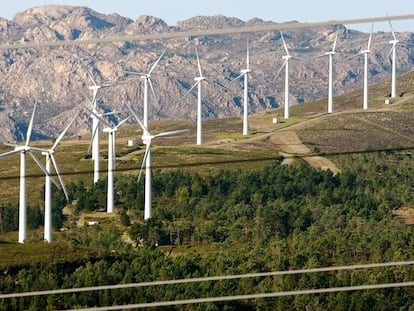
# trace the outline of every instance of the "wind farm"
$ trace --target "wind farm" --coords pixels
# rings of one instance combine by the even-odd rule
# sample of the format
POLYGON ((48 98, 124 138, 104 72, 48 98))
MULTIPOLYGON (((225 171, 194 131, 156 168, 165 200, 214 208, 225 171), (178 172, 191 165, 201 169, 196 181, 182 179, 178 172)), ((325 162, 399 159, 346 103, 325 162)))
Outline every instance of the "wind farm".
MULTIPOLYGON (((4 138, 0 148, 0 161, 4 169, 0 178, 4 195, 0 197, 0 269, 4 274, 5 294, 27 290, 57 288, 70 289, 91 285, 125 284, 174 279, 174 286, 139 291, 138 298, 123 289, 114 294, 110 289, 96 295, 79 294, 23 301, 20 305, 39 309, 98 306, 135 303, 185 299, 219 294, 227 297, 251 290, 279 291, 284 289, 329 288, 335 280, 338 292, 347 287, 360 268, 312 278, 281 278, 276 285, 259 280, 246 283, 240 280, 206 288, 193 283, 191 292, 185 283, 193 278, 214 275, 228 277, 235 273, 303 271, 304 267, 337 267, 367 264, 410 265, 406 260, 413 255, 410 212, 413 208, 412 184, 413 114, 414 107, 412 37, 393 28, 389 17, 390 33, 362 33, 337 25, 314 29, 286 29, 241 35, 222 35, 188 36, 161 41, 110 43, 93 50, 91 45, 74 49, 82 59, 91 59, 92 74, 78 61, 68 60, 65 49, 53 48, 46 52, 27 52, 26 58, 40 57, 30 70, 9 68, 14 74, 41 72, 44 57, 53 74, 34 80, 39 98, 31 110, 31 102, 15 94, 14 107, 21 115, 8 111, 9 119, 19 124, 14 144, 4 138), (108 134, 108 139, 100 139, 92 162, 88 150, 99 133, 108 134), (52 135, 48 111, 57 117, 52 135), (58 93, 72 95, 70 106, 58 93), (63 191, 50 192, 52 182, 63 191), (92 97, 83 94, 86 87, 92 90, 92 97), (35 153, 45 154, 45 162, 38 159, 35 153), (285 95, 272 92, 283 87, 285 95), (78 110, 85 101, 90 108, 78 110), (21 267, 29 271, 32 282, 21 267), (65 83, 56 78, 63 74, 65 83), (60 82, 55 89, 53 79, 60 82), (96 81, 112 81, 110 85, 96 81)), ((352 300, 374 309, 380 305, 404 307, 412 298, 401 291, 397 299, 389 299, 398 289, 390 289, 378 295, 366 291, 369 303, 351 290, 340 302, 334 292, 320 300, 311 295, 288 298, 235 299, 232 303, 211 301, 211 305, 264 310, 311 306, 326 309, 336 303, 352 309, 352 300)), ((382 286, 410 281, 413 274, 409 267, 399 267, 403 273, 386 273, 376 265, 372 271, 360 273, 361 286, 369 282, 382 286)), ((126 34, 141 28, 143 21, 126 23, 121 28, 126 34)), ((168 28, 157 19, 142 19, 165 32, 168 28)), ((101 37, 108 26, 100 15, 101 37)), ((214 17, 214 21, 236 22, 222 17, 214 17)), ((179 27, 193 27, 193 19, 179 27)), ((6 307, 11 306, 6 296, 1 296, 6 307)), ((112 16, 111 24, 115 24, 119 16, 112 16)), ((9 90, 1 95, 9 99, 9 90)), ((21 55, 10 53, 17 60, 21 55)))

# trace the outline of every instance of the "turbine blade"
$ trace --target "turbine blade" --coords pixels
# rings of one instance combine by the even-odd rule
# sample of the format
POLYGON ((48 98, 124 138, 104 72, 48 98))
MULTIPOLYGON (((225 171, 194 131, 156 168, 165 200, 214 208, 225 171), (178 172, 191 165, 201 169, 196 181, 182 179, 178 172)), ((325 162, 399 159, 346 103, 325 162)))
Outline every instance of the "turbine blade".
POLYGON ((2 144, 7 146, 14 147, 14 148, 19 147, 19 145, 6 142, 3 142, 2 144))
POLYGON ((69 202, 69 198, 68 195, 63 178, 61 172, 57 163, 53 155, 54 154, 50 154, 51 159, 56 172, 63 191, 67 202, 69 202))
POLYGON ((151 91, 158 105, 159 105, 159 102, 158 97, 155 92, 152 82, 150 78, 148 78, 148 82, 150 86, 151 91))
POLYGON ((154 70, 158 63, 161 59, 167 50, 168 49, 164 49, 164 50, 157 60, 152 66, 148 74, 149 75, 151 75, 152 71, 154 70))
POLYGON ((93 84, 95 86, 97 85, 95 80, 94 79, 92 75, 87 68, 83 63, 80 58, 79 58, 76 56, 73 57, 77 58, 81 66, 82 67, 93 84))
POLYGON ((371 44, 372 37, 373 31, 373 29, 374 23, 372 23, 370 36, 369 37, 368 44, 368 48, 367 48, 369 51, 371 44))
POLYGON ((230 81, 227 85, 227 87, 233 83, 237 80, 241 78, 244 74, 245 73, 240 73, 240 74, 230 81))
POLYGON ((283 43, 283 45, 287 55, 290 55, 285 41, 284 38, 283 34, 280 30, 281 39, 283 43))
POLYGON ((141 178, 142 174, 146 161, 150 148, 150 145, 151 141, 149 141, 146 147, 146 149, 143 159, 141 167, 138 178, 137 182, 139 183, 139 182, 141 178))
POLYGON ((333 46, 332 51, 332 53, 335 53, 335 51, 337 43, 338 38, 338 34, 336 34, 336 35, 333 46))
POLYGON ((191 92, 200 82, 201 81, 196 81, 192 86, 183 96, 180 100, 181 101, 185 99, 191 92))
MULTIPOLYGON (((110 123, 103 118, 102 119, 102 115, 100 115, 94 112, 93 110, 87 109, 91 114, 92 115, 98 119, 98 120, 102 122, 106 125, 111 128, 113 126, 110 123)), ((108 114, 104 114, 106 115, 115 114, 113 113, 106 113, 108 114)))
POLYGON ((116 130, 118 128, 128 121, 132 116, 131 115, 129 116, 128 117, 124 119, 115 126, 116 130))
POLYGON ((87 101, 89 103, 93 110, 95 110, 95 108, 93 104, 93 101, 90 100, 88 96, 84 91, 83 89, 80 89, 80 91, 82 95, 87 101))
POLYGON ((225 86, 220 85, 220 84, 215 81, 207 79, 204 80, 206 81, 214 86, 221 88, 222 90, 226 92, 230 90, 225 86))
POLYGON ((98 125, 95 129, 92 135, 90 143, 88 149, 88 154, 89 154, 92 148, 93 140, 94 142, 94 137, 95 137, 97 132, 99 129, 99 123, 98 125))
POLYGON ((279 70, 276 74, 272 80, 273 83, 276 79, 278 77, 285 66, 287 64, 288 60, 286 59, 282 66, 281 66, 279 70))
POLYGON ((395 45, 393 45, 390 50, 387 54, 386 58, 389 58, 391 54, 395 48, 395 45))
POLYGON ((63 138, 67 131, 73 123, 77 117, 79 115, 76 115, 70 122, 62 132, 56 140, 54 144, 51 149, 52 150, 53 150, 57 147, 61 140, 63 138))
POLYGON ((99 116, 108 116, 117 114, 121 114, 123 112, 121 111, 109 111, 111 112, 102 113, 104 114, 99 114, 99 116))
POLYGON ((128 71, 124 70, 122 71, 126 74, 133 75, 146 76, 146 73, 140 72, 128 71))
POLYGON ((57 183, 55 179, 53 177, 50 172, 48 172, 46 168, 40 160, 30 151, 28 152, 33 159, 45 174, 50 177, 51 181, 60 189, 60 187, 57 183))
POLYGON ((34 103, 34 106, 32 114, 28 128, 26 138, 26 146, 28 146, 30 141, 32 131, 33 127, 34 118, 37 105, 37 98, 34 103))
POLYGON ((94 86, 97 86, 96 82, 93 77, 89 70, 88 70, 85 68, 87 74, 89 78, 92 82, 94 86))
POLYGON ((2 154, 0 154, 0 158, 4 158, 20 152, 22 151, 16 150, 11 150, 13 151, 6 152, 2 154))
POLYGON ((189 129, 181 129, 183 130, 179 130, 164 132, 160 133, 153 136, 154 138, 157 137, 169 136, 172 135, 185 132, 189 131, 189 129))
POLYGON ((391 21, 392 20, 388 19, 389 24, 391 29, 394 40, 397 40, 395 33, 395 32, 391 23, 391 21))
POLYGON ((196 56, 197 60, 199 75, 199 77, 203 77, 202 76, 201 66, 198 53, 197 47, 195 47, 196 56))
POLYGON ((137 121, 144 133, 147 133, 148 131, 141 121, 129 105, 127 105, 127 106, 134 117, 137 121))
POLYGON ((106 88, 108 87, 122 85, 126 83, 123 82, 116 82, 112 83, 104 83, 101 85, 99 86, 102 88, 106 88))

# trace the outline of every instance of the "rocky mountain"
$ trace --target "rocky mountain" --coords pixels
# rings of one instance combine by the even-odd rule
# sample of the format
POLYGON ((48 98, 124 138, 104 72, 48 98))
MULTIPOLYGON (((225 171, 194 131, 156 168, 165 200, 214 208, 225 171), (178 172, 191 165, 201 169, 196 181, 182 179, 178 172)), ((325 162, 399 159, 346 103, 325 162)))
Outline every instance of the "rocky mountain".
MULTIPOLYGON (((196 119, 196 92, 180 100, 193 84, 198 73, 195 51, 197 46, 203 74, 206 78, 203 88, 203 114, 205 118, 216 118, 242 115, 242 80, 229 84, 246 66, 246 41, 250 43, 250 65, 252 72, 249 84, 250 112, 258 112, 272 108, 278 108, 284 101, 284 71, 274 79, 283 63, 282 57, 285 53, 279 32, 221 35, 159 41, 122 42, 56 47, 0 50, 0 141, 23 140, 35 98, 39 102, 33 134, 34 139, 57 136, 71 117, 88 105, 83 93, 92 96, 88 86, 92 84, 87 73, 88 70, 97 83, 120 82, 117 86, 102 88, 98 94, 99 106, 103 111, 124 109, 126 103, 130 104, 141 114, 143 106, 143 83, 139 76, 128 74, 124 71, 147 72, 165 48, 166 52, 152 74, 152 81, 159 101, 150 95, 150 119, 196 119)), ((246 21, 222 16, 197 16, 170 26, 157 17, 141 16, 134 21, 116 14, 104 15, 86 7, 68 6, 44 6, 34 8, 18 13, 12 20, 0 19, 0 39, 3 44, 65 40, 79 40, 103 37, 236 27, 272 23, 258 19, 246 21)), ((290 74, 290 101, 292 105, 327 97, 328 61, 327 57, 315 58, 331 50, 336 34, 338 39, 334 78, 335 95, 362 88, 363 82, 363 57, 348 58, 366 47, 369 35, 339 25, 330 27, 322 27, 285 31, 284 36, 291 55, 308 61, 300 61, 293 59, 289 62, 290 74)), ((391 74, 390 53, 392 34, 387 32, 375 32, 372 39, 372 52, 369 56, 370 84, 390 79, 391 74)), ((398 46, 398 74, 412 70, 414 66, 413 33, 396 33, 400 42, 398 46)), ((82 135, 89 132, 90 122, 88 112, 84 108, 70 134, 82 135)))

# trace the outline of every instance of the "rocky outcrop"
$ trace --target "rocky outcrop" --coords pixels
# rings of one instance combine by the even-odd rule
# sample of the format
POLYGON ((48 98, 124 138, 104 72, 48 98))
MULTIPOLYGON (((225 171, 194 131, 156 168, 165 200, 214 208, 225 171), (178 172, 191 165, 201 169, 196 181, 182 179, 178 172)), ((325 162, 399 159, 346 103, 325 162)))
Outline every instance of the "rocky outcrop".
MULTIPOLYGON (((203 83, 203 114, 205 118, 213 118, 242 115, 243 81, 238 80, 229 85, 230 81, 238 76, 245 65, 247 38, 250 45, 250 66, 252 71, 249 84, 250 113, 279 107, 284 101, 284 71, 274 78, 283 63, 282 57, 285 53, 281 43, 279 32, 269 32, 218 36, 209 36, 161 41, 120 42, 48 48, 1 50, 0 59, 0 141, 23 140, 35 98, 40 101, 33 134, 35 138, 56 136, 72 116, 82 110, 81 117, 70 131, 71 135, 86 133, 90 124, 86 110, 87 101, 82 93, 92 96, 88 86, 92 84, 87 71, 98 84, 109 82, 121 82, 117 86, 102 88, 98 95, 100 110, 124 110, 126 102, 142 113, 143 83, 139 76, 126 74, 125 70, 147 73, 160 54, 166 49, 166 53, 152 73, 152 82, 157 95, 157 101, 150 92, 150 119, 196 119, 196 93, 192 93, 183 100, 182 96, 189 90, 198 74, 195 52, 197 46, 203 73, 206 79, 203 83)), ((11 20, 0 19, 0 38, 2 43, 39 42, 62 40, 79 40, 91 38, 248 26, 272 22, 253 19, 246 22, 233 17, 217 16, 197 16, 170 26, 160 19, 152 16, 140 16, 134 21, 116 14, 104 15, 85 7, 69 6, 45 6, 33 8, 19 13, 11 20)), ((362 88, 363 68, 362 58, 347 58, 365 48, 369 35, 339 26, 285 31, 284 36, 291 55, 305 60, 292 59, 290 63, 290 104, 295 105, 327 96, 328 62, 326 57, 317 58, 330 50, 337 34, 338 38, 334 84, 336 95, 362 88)), ((390 79, 389 40, 393 38, 390 33, 374 33, 370 58, 370 84, 390 79)), ((406 43, 414 43, 412 33, 397 33, 401 43, 398 47, 398 73, 412 70, 414 59, 412 47, 406 43)))

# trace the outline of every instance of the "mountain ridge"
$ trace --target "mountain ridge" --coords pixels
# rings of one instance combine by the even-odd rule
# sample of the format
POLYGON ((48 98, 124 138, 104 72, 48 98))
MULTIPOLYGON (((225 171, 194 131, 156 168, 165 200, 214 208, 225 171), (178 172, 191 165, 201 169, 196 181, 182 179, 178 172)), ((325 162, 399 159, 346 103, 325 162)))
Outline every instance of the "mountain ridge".
MULTIPOLYGON (((85 70, 89 70, 97 82, 124 82, 117 87, 103 89, 98 98, 100 107, 105 111, 122 109, 126 103, 133 105, 138 112, 142 112, 143 87, 139 78, 126 75, 125 70, 147 72, 163 50, 168 50, 153 72, 153 83, 160 103, 150 97, 150 119, 196 119, 196 94, 192 94, 180 103, 180 99, 194 83, 194 78, 198 73, 195 57, 195 45, 198 49, 203 75, 211 82, 203 85, 203 118, 217 118, 242 115, 242 81, 230 84, 227 89, 222 89, 245 68, 246 40, 250 45, 250 63, 252 71, 249 87, 249 113, 279 108, 284 100, 283 87, 284 83, 283 72, 275 81, 271 81, 282 64, 283 49, 279 32, 262 33, 210 36, 160 41, 153 40, 54 48, 8 50, 2 52, 0 60, 1 81, 0 98, 0 119, 4 125, 0 132, 0 141, 23 140, 25 135, 25 126, 29 120, 33 102, 36 98, 40 101, 34 129, 34 139, 57 136, 66 123, 86 102, 80 90, 90 95, 88 87, 91 83, 85 70)), ((17 13, 11 21, 0 19, 0 37, 4 43, 29 42, 41 42, 53 40, 80 40, 90 38, 204 29, 214 29, 271 23, 257 18, 246 21, 221 15, 213 16, 196 16, 169 26, 161 19, 151 16, 139 16, 135 21, 117 14, 101 14, 87 7, 71 6, 41 6, 17 13)), ((346 60, 348 56, 364 48, 369 34, 349 29, 342 25, 334 26, 285 31, 284 37, 292 55, 308 58, 323 54, 330 50, 337 33, 339 38, 337 57, 340 64, 335 67, 334 94, 341 94, 362 88, 362 59, 346 60)), ((290 105, 300 104, 327 96, 327 59, 322 58, 311 62, 290 64, 290 105)), ((390 79, 389 48, 388 42, 392 37, 391 33, 379 32, 373 34, 373 52, 370 56, 370 84, 390 79)), ((414 69, 414 57, 411 47, 400 45, 398 49, 398 72, 403 73, 414 69)), ((81 135, 89 132, 88 114, 84 111, 68 134, 81 135)), ((397 33, 400 40, 412 44, 414 40, 412 33, 397 33)))

